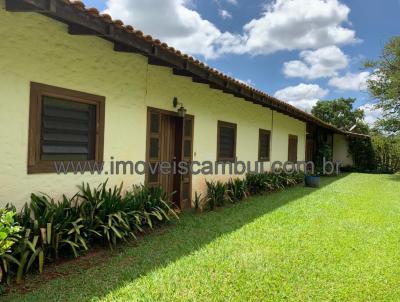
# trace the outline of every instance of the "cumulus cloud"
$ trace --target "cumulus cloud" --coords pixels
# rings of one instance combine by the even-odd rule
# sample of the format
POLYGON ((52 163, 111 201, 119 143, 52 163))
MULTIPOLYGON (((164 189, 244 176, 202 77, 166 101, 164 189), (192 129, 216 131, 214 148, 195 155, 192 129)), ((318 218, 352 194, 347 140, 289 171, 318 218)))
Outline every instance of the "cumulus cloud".
POLYGON ((365 116, 365 120, 369 125, 373 125, 377 120, 383 116, 383 112, 382 109, 376 108, 375 104, 371 103, 367 103, 359 107, 360 109, 364 110, 365 116))
POLYGON ((104 11, 114 17, 112 18, 118 18, 140 30, 157 38, 177 48, 194 55, 202 55, 207 58, 214 58, 218 56, 221 48, 225 44, 235 44, 235 36, 227 32, 223 33, 212 23, 207 20, 203 19, 199 13, 189 7, 189 0, 171 0, 167 1, 163 0, 108 0, 106 4, 108 8, 104 11))
POLYGON ((333 78, 329 80, 328 85, 332 86, 341 90, 352 91, 365 91, 367 88, 367 82, 369 78, 371 75, 369 72, 365 71, 364 72, 356 73, 346 73, 344 76, 340 77, 333 77, 333 78))
POLYGON ((329 91, 322 88, 316 84, 306 84, 302 83, 296 86, 290 86, 275 92, 274 96, 279 99, 286 101, 292 105, 297 107, 308 112, 310 112, 312 108, 317 102, 319 100, 325 97, 329 92, 329 91))
MULTIPOLYGON (((244 26, 241 33, 222 32, 216 25, 205 19, 190 6, 190 0, 108 0, 106 12, 143 31, 168 43, 177 48, 194 55, 202 55, 207 58, 215 58, 225 53, 246 54, 269 54, 280 50, 315 49, 332 45, 351 43, 356 41, 355 32, 343 25, 347 21, 350 8, 336 0, 275 0, 265 7, 262 16, 252 20, 244 26)), ((231 4, 237 4, 237 0, 225 0, 231 4)), ((230 12, 226 11, 223 15, 228 18, 230 12)))
POLYGON ((343 23, 347 22, 350 8, 336 0, 277 0, 266 6, 265 11, 260 18, 254 19, 244 26, 246 40, 246 51, 255 54, 267 54, 282 50, 309 49, 315 49, 331 45, 345 44, 356 42, 355 31, 343 26, 343 23))
POLYGON ((297 77, 309 79, 314 79, 328 77, 337 76, 337 71, 348 66, 349 60, 347 56, 336 46, 329 46, 313 51, 302 51, 299 56, 301 60, 295 60, 284 63, 283 72, 287 77, 297 77))

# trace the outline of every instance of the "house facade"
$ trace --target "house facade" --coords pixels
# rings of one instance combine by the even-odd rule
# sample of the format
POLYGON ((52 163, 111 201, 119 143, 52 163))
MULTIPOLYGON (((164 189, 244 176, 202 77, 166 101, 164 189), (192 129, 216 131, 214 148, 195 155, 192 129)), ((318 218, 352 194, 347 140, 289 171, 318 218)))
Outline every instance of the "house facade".
POLYGON ((316 127, 332 134, 333 159, 349 166, 352 162, 347 153, 346 133, 320 121, 299 110, 229 78, 147 37, 143 37, 129 27, 123 29, 135 37, 132 42, 116 30, 122 30, 121 22, 113 22, 106 16, 100 17, 95 10, 85 10, 81 4, 73 4, 60 0, 0 0, 0 88, 2 99, 0 104, 1 138, 0 202, 2 206, 9 202, 21 207, 28 200, 31 193, 43 192, 56 197, 62 194, 74 194, 79 184, 86 181, 94 186, 108 179, 111 186, 123 182, 126 186, 145 183, 159 186, 178 192, 177 203, 182 207, 188 207, 195 192, 204 192, 206 178, 228 180, 234 173, 211 175, 197 174, 182 176, 145 173, 112 173, 111 164, 117 161, 155 163, 177 159, 187 162, 226 162, 235 161, 261 162, 267 171, 274 161, 302 161, 314 158, 313 139, 307 131, 308 127, 316 127), (54 161, 74 161, 105 162, 103 173, 56 174, 54 161), (107 33, 95 32, 94 27, 108 25, 107 33), (150 55, 144 48, 147 44, 153 45, 150 55), (137 42, 137 35, 143 38, 143 45, 137 42), (209 72, 204 76, 198 76, 203 69, 209 72))

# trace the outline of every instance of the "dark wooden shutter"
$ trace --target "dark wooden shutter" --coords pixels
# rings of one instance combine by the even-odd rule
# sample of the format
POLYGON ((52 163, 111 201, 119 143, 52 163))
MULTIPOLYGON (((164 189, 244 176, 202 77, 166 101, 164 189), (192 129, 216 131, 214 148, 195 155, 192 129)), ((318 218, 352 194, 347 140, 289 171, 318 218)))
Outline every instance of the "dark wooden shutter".
MULTIPOLYGON (((193 118, 187 117, 184 119, 183 144, 183 152, 182 161, 190 165, 193 159, 193 134, 194 122, 193 118)), ((190 172, 181 176, 182 206, 183 208, 187 208, 191 206, 191 198, 192 176, 190 172)))
POLYGON ((270 142, 271 132, 267 130, 264 130, 260 129, 259 132, 259 161, 269 161, 270 159, 270 142))
POLYGON ((161 113, 149 111, 148 114, 148 158, 148 162, 151 167, 146 175, 147 175, 147 183, 152 186, 158 186, 160 181, 158 167, 161 157, 160 151, 161 147, 161 113))
POLYGON ((58 99, 53 97, 43 96, 42 102, 41 152, 41 160, 95 160, 96 135, 96 105, 89 104, 58 99))
POLYGON ((218 122, 218 149, 217 160, 222 161, 234 161, 236 156, 236 124, 234 124, 223 122, 218 122))
POLYGON ((288 148, 288 161, 294 163, 298 162, 297 161, 298 141, 298 137, 294 135, 289 135, 288 148))

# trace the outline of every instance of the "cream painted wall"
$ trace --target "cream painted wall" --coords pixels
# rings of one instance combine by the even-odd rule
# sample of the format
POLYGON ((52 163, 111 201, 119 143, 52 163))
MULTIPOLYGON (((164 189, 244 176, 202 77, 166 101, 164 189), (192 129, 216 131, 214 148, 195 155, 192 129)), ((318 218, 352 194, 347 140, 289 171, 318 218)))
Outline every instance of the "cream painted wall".
POLYGON ((340 162, 342 167, 351 166, 353 165, 353 160, 351 156, 348 152, 348 143, 346 137, 346 136, 338 134, 334 134, 333 141, 333 161, 336 162, 340 162))
MULTIPOLYGON (((66 25, 38 14, 22 13, 10 13, 0 8, 0 119, 2 123, 0 130, 0 138, 2 142, 0 164, 0 206, 10 202, 18 206, 28 201, 30 193, 44 192, 56 197, 63 193, 72 194, 76 192, 76 186, 85 181, 95 185, 105 180, 108 176, 57 175, 53 174, 27 175, 28 118, 29 112, 29 87, 31 81, 106 96, 105 161, 109 161, 111 156, 118 160, 140 161, 145 159, 146 133, 146 116, 147 106, 169 110, 173 110, 172 100, 175 95, 195 118, 194 133, 194 161, 216 160, 217 128, 218 120, 236 123, 238 127, 237 134, 237 156, 239 160, 256 161, 258 156, 258 128, 272 130, 272 160, 287 161, 288 143, 288 134, 299 135, 298 160, 304 160, 306 127, 305 123, 210 88, 206 85, 193 83, 190 78, 174 76, 169 68, 148 65, 145 57, 139 55, 114 52, 112 43, 93 37, 68 35, 66 25)), ((144 182, 144 177, 136 175, 128 176, 110 176, 110 184, 119 184, 122 180, 127 185, 144 182)), ((193 176, 193 190, 204 190, 204 178, 200 176, 193 176)), ((0 0, 1 6, 5 2, 0 0)))

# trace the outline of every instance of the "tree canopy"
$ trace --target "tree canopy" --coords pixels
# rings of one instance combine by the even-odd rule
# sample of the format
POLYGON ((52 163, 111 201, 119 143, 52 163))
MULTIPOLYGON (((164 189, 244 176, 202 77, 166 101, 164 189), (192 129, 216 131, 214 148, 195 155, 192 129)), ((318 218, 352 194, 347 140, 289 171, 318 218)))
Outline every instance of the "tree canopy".
POLYGON ((372 69, 372 75, 368 81, 368 89, 372 97, 378 100, 377 107, 383 110, 383 118, 378 121, 377 126, 386 132, 394 134, 400 133, 400 36, 395 36, 384 47, 383 52, 379 59, 375 61, 367 61, 364 67, 372 69))
POLYGON ((352 98, 340 98, 328 101, 318 101, 311 111, 313 115, 324 121, 333 125, 341 129, 348 130, 356 126, 355 131, 362 133, 368 133, 368 127, 364 121, 364 111, 361 109, 353 109, 353 105, 356 99, 352 98))

